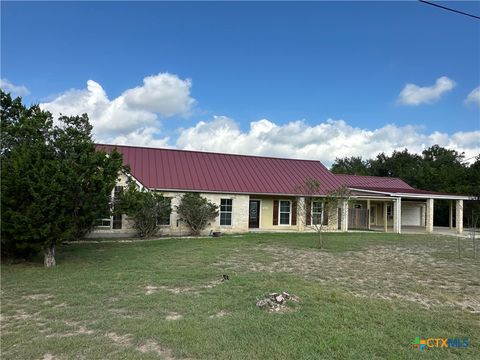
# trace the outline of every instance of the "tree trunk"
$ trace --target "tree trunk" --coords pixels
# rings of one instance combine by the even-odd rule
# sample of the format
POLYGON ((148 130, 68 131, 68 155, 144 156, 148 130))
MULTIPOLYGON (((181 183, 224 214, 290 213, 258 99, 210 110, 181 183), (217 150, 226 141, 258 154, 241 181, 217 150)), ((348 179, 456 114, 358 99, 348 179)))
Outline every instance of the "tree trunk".
POLYGON ((56 265, 55 256, 55 245, 51 245, 51 246, 45 249, 44 252, 44 263, 45 267, 52 267, 56 265))

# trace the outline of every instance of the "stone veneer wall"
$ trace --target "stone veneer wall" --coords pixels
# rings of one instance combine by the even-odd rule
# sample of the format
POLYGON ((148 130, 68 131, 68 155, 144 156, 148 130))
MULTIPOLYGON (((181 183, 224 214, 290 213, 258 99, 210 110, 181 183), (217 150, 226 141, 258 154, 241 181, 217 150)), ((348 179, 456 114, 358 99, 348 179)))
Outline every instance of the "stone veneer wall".
MULTIPOLYGON (((230 194, 200 193, 203 196, 220 207, 220 199, 232 199, 232 226, 220 226, 220 216, 210 222, 202 233, 202 235, 207 235, 212 231, 219 231, 223 233, 235 233, 248 232, 249 199, 261 200, 260 217, 260 228, 257 230, 272 231, 315 231, 311 226, 300 227, 297 220, 297 225, 273 225, 273 200, 296 200, 292 197, 270 196, 265 196, 230 194)), ((180 220, 175 210, 175 206, 179 204, 180 199, 184 192, 171 192, 161 192, 166 197, 171 198, 172 210, 170 217, 170 225, 160 226, 159 235, 189 235, 189 227, 180 220)), ((136 233, 132 226, 133 222, 126 215, 122 215, 122 229, 108 229, 96 228, 88 237, 117 236, 131 236, 136 233)), ((328 225, 324 227, 324 231, 334 231, 338 230, 338 211, 330 211, 328 225)), ((117 186, 126 186, 128 178, 125 174, 120 174, 118 179, 117 186)))

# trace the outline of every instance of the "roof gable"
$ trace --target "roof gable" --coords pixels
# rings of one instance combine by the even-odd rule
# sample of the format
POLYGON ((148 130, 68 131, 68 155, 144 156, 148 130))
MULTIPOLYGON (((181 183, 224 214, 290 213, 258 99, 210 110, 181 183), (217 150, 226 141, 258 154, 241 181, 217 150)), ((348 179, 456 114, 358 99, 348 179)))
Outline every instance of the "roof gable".
POLYGON ((306 179, 312 178, 320 182, 319 195, 323 195, 330 191, 342 185, 336 176, 331 173, 319 161, 276 158, 271 157, 251 156, 206 152, 113 145, 97 144, 97 149, 108 152, 115 148, 123 155, 124 165, 128 165, 133 176, 148 188, 162 190, 194 191, 236 193, 263 194, 280 194, 291 195, 299 193, 298 189, 304 184, 306 179))

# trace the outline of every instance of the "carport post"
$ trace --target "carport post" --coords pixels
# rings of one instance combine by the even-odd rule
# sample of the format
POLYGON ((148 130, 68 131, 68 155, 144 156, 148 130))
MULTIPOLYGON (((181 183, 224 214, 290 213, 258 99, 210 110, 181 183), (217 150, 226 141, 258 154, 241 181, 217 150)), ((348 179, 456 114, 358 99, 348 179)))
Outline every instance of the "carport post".
POLYGON ((449 229, 453 229, 453 200, 450 200, 449 203, 449 229))
POLYGON ((371 212, 370 205, 370 199, 367 199, 367 227, 370 231, 371 226, 370 221, 370 210, 371 212))
POLYGON ((297 210, 297 230, 299 231, 303 231, 305 230, 306 220, 306 213, 307 213, 305 209, 306 204, 305 201, 305 197, 301 197, 298 199, 297 210), (305 214, 305 216, 302 215, 305 214))
POLYGON ((341 231, 348 231, 348 208, 348 201, 346 200, 342 200, 341 206, 342 212, 342 218, 341 227, 341 231))
POLYGON ((426 232, 429 233, 433 233, 433 219, 434 203, 434 199, 431 198, 426 200, 426 232))
POLYGON ((385 233, 388 232, 388 227, 387 210, 387 202, 384 202, 383 205, 383 213, 384 231, 385 233))
POLYGON ((463 200, 457 200, 456 203, 456 230, 457 234, 462 234, 463 232, 463 200))
POLYGON ((399 197, 400 198, 396 198, 394 202, 394 209, 393 213, 394 217, 394 229, 393 229, 395 233, 401 233, 401 198, 399 197))

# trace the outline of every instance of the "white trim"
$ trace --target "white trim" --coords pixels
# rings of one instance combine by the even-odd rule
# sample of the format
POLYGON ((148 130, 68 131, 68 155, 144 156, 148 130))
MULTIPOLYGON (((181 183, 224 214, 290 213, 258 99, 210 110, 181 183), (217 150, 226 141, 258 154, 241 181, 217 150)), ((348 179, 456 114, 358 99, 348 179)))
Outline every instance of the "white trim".
POLYGON ((452 195, 430 194, 424 194, 392 192, 387 192, 372 190, 361 189, 355 188, 349 188, 350 190, 362 192, 366 192, 380 194, 388 195, 392 197, 417 198, 428 198, 441 199, 474 200, 475 198, 470 196, 456 195, 452 195))
MULTIPOLYGON (((292 226, 292 201, 290 200, 283 200, 279 199, 278 212, 278 226, 292 226), (281 219, 280 215, 281 213, 281 204, 280 204, 282 201, 287 202, 289 202, 289 223, 287 224, 282 224, 280 223, 281 219)), ((283 213, 285 213, 284 211, 283 213)))
POLYGON ((359 195, 352 195, 351 197, 352 199, 361 200, 381 201, 384 200, 391 201, 391 197, 389 196, 377 196, 359 195))
MULTIPOLYGON (((243 195, 265 196, 274 197, 279 196, 292 197, 307 197, 310 195, 291 193, 284 193, 286 194, 278 193, 267 193, 245 192, 223 191, 219 191, 196 189, 167 189, 153 188, 149 190, 163 192, 187 193, 193 193, 216 194, 220 194, 243 195)), ((326 193, 319 195, 312 195, 318 197, 327 197, 326 193)))
POLYGON ((473 200, 476 198, 474 197, 469 196, 453 195, 437 195, 427 194, 423 195, 411 194, 396 193, 392 196, 407 198, 409 197, 412 198, 429 198, 440 199, 461 200, 473 200))
POLYGON ((123 174, 129 179, 133 179, 134 182, 139 186, 140 190, 144 189, 144 188, 148 191, 152 190, 142 184, 139 180, 135 178, 132 174, 128 173, 127 172, 122 170, 123 171, 119 171, 123 174))
MULTIPOLYGON (((270 196, 308 197, 308 195, 291 193, 267 193, 245 192, 223 191, 196 189, 177 189, 173 188, 169 189, 153 188, 150 189, 143 185, 136 179, 130 175, 137 183, 140 186, 144 187, 148 190, 163 192, 186 193, 224 194, 241 195, 270 196)), ((420 198, 426 199, 427 198, 459 200, 475 200, 475 197, 471 196, 453 195, 424 194, 402 193, 383 192, 379 191, 354 188, 349 187, 350 191, 355 191, 375 194, 388 195, 388 197, 381 197, 379 196, 371 199, 386 199, 391 197, 420 198)), ((352 195, 352 198, 365 198, 369 195, 352 195)), ((316 195, 314 196, 321 197, 326 197, 326 194, 316 195)))

